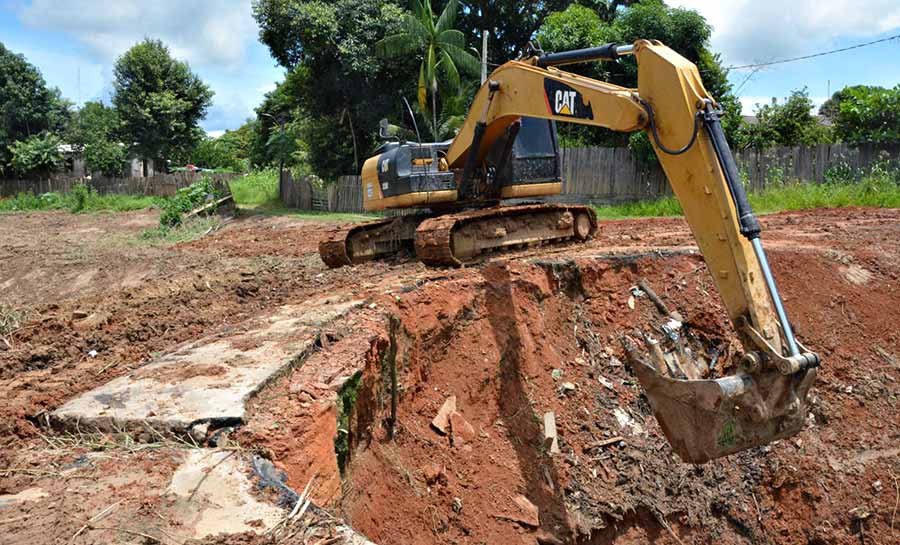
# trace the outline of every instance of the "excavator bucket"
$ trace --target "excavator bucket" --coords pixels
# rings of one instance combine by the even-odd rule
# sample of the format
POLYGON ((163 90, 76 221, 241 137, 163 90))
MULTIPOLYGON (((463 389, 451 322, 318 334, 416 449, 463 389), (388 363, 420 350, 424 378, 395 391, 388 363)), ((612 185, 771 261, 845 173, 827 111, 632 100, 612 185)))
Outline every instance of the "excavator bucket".
POLYGON ((690 349, 664 353, 660 344, 646 337, 649 359, 639 354, 635 345, 629 339, 624 342, 634 371, 670 445, 683 461, 698 464, 794 435, 804 428, 808 412, 807 393, 815 379, 816 369, 811 369, 786 376, 775 370, 752 372, 741 370, 715 378, 697 378, 705 366, 702 358, 687 362, 685 357, 692 358, 690 349))

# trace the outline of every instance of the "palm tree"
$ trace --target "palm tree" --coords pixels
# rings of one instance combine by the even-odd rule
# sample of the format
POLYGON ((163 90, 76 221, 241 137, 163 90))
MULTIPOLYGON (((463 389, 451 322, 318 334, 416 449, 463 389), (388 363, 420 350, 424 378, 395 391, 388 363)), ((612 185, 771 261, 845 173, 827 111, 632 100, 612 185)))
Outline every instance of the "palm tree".
POLYGON ((465 35, 460 31, 453 28, 458 8, 458 0, 450 0, 439 17, 435 20, 430 0, 412 0, 414 13, 405 14, 400 25, 400 32, 386 37, 375 44, 376 51, 381 55, 393 57, 415 54, 422 54, 417 95, 420 108, 423 112, 427 111, 427 96, 430 90, 431 98, 432 134, 437 138, 438 128, 438 118, 436 110, 438 89, 438 72, 442 74, 442 79, 450 92, 455 92, 460 86, 460 70, 472 74, 477 74, 480 68, 479 60, 465 50, 465 35))

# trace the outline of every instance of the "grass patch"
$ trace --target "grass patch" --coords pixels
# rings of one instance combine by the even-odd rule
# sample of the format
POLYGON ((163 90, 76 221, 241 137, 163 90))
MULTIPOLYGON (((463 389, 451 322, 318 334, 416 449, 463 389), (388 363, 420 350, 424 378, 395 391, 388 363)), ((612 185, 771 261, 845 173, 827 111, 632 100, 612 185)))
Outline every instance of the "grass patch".
POLYGON ((161 205, 162 200, 156 197, 125 195, 114 194, 102 195, 82 184, 75 186, 71 192, 63 194, 54 192, 37 195, 30 192, 22 192, 12 198, 0 199, 0 213, 8 213, 53 210, 67 210, 73 213, 90 212, 121 212, 146 209, 152 207, 161 205))
MULTIPOLYGON (((749 199, 755 212, 762 214, 804 209, 853 207, 900 208, 900 184, 895 180, 896 174, 884 172, 877 172, 863 178, 857 182, 836 182, 817 184, 792 184, 773 187, 760 192, 749 194, 749 199)), ((657 200, 596 207, 598 217, 602 219, 613 219, 635 217, 660 217, 679 216, 683 214, 680 204, 674 197, 665 197, 657 200)))
POLYGON ((4 337, 18 329, 21 324, 25 319, 25 314, 11 307, 1 304, 0 305, 0 337, 4 337))
POLYGON ((238 206, 249 207, 276 207, 280 204, 279 185, 279 174, 277 170, 267 168, 267 170, 251 173, 230 181, 229 186, 234 197, 234 201, 238 206))
POLYGON ((221 227, 222 223, 221 218, 214 216, 206 217, 195 217, 182 222, 176 226, 161 226, 157 228, 143 231, 137 239, 138 243, 161 244, 174 244, 196 240, 221 227))

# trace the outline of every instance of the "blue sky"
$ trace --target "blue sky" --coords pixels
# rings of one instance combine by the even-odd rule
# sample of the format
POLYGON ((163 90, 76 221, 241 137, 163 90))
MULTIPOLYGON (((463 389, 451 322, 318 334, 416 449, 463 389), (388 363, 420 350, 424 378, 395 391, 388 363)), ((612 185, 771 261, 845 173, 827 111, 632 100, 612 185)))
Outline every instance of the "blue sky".
MULTIPOLYGON (((147 36, 161 39, 169 45, 176 57, 186 61, 217 93, 203 127, 212 134, 239 127, 284 73, 259 42, 249 0, 0 0, 0 41, 38 66, 49 84, 60 88, 65 96, 74 102, 109 98, 114 60, 136 42, 147 36)), ((777 0, 736 0, 725 2, 702 0, 672 0, 668 3, 699 10, 714 26, 713 49, 722 53, 727 66, 769 61, 842 47, 900 33, 900 0, 777 0)), ((861 84, 896 86, 900 81, 900 41, 895 40, 859 50, 768 68, 755 73, 745 82, 749 71, 735 71, 731 74, 747 113, 752 113, 754 104, 786 96, 794 89, 807 87, 812 98, 819 104, 827 98, 829 83, 832 92, 846 85, 861 84)))

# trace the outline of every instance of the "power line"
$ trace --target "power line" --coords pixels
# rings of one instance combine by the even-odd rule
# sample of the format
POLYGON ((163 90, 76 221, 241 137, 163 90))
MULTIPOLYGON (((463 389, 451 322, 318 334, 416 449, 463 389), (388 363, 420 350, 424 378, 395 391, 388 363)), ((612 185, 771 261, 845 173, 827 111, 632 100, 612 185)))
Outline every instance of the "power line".
POLYGON ((851 46, 833 50, 802 56, 779 60, 762 63, 726 67, 727 70, 732 70, 751 69, 792 62, 814 58, 852 50, 869 46, 889 41, 896 39, 900 39, 900 34, 876 40, 851 46))

